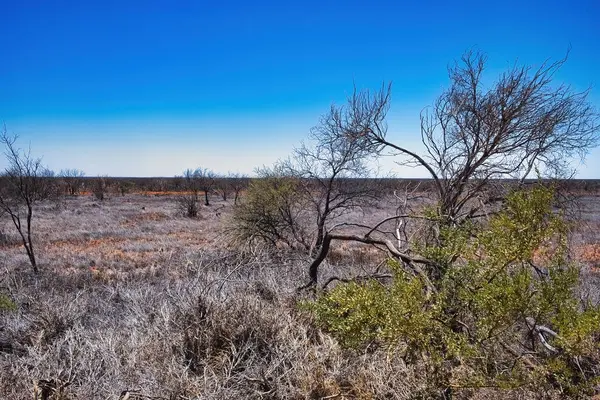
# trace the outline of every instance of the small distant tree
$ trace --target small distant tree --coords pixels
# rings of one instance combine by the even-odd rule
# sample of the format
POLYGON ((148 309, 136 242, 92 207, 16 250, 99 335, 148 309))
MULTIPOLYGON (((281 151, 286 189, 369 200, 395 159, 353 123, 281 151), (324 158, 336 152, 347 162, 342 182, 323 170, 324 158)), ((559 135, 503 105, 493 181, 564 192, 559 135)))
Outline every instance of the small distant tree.
POLYGON ((210 206, 209 198, 210 194, 215 186, 216 174, 209 169, 205 168, 198 168, 192 171, 187 169, 186 173, 186 180, 190 181, 191 186, 196 190, 204 192, 205 206, 210 206))
POLYGON ((250 180, 249 178, 238 173, 230 173, 228 176, 231 182, 231 188, 233 192, 234 196, 234 205, 238 205, 239 199, 242 191, 248 188, 250 180))
POLYGON ((228 197, 232 190, 231 180, 229 176, 220 175, 215 177, 214 191, 220 196, 223 201, 227 201, 228 197))
POLYGON ((185 185, 186 187, 185 180, 182 175, 180 176, 176 175, 172 180, 172 190, 176 192, 180 192, 186 190, 185 185))
POLYGON ((124 196, 129 193, 133 190, 135 189, 135 183, 131 181, 127 180, 123 180, 121 179, 117 181, 117 185, 119 192, 122 196, 124 196))
POLYGON ((169 190, 169 183, 166 179, 162 179, 158 178, 160 179, 152 179, 150 184, 151 188, 152 191, 161 192, 165 192, 169 190))
POLYGON ((64 169, 59 172, 59 176, 62 180, 66 186, 67 192, 70 196, 74 196, 78 195, 80 191, 84 181, 85 176, 85 172, 81 170, 77 169, 64 169))
POLYGON ((12 136, 8 134, 4 125, 0 138, 0 143, 4 146, 6 159, 8 164, 1 178, 0 195, 0 210, 9 216, 21 239, 34 273, 39 273, 36 258, 33 237, 33 220, 34 208, 36 204, 51 197, 55 192, 52 180, 54 173, 42 164, 41 158, 34 158, 29 150, 24 152, 16 146, 17 136, 12 136))
POLYGON ((103 176, 98 176, 100 177, 95 178, 93 182, 93 188, 92 186, 93 193, 96 199, 100 201, 104 201, 108 192, 109 186, 109 182, 108 178, 103 176))

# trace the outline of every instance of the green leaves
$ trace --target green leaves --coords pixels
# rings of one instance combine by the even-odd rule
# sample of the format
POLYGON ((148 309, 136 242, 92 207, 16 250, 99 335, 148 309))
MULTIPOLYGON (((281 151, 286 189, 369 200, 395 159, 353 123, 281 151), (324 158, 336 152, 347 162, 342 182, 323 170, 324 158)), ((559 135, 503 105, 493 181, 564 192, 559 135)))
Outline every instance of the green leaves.
POLYGON ((305 249, 310 248, 308 236, 302 224, 303 216, 306 211, 305 203, 298 188, 299 182, 294 178, 275 175, 271 172, 267 172, 261 178, 253 179, 250 184, 244 202, 235 209, 231 229, 240 241, 261 241, 273 246, 283 244, 293 248, 300 246, 305 249))
POLYGON ((597 364, 600 359, 600 308, 587 305, 584 309, 575 296, 578 280, 578 269, 569 259, 567 241, 568 226, 560 214, 553 212, 552 205, 554 194, 550 188, 539 186, 529 190, 516 192, 509 195, 502 209, 486 222, 459 226, 441 225, 437 242, 419 247, 419 253, 443 266, 442 275, 432 276, 439 291, 428 298, 420 279, 406 273, 400 264, 390 261, 390 269, 394 272, 393 282, 388 285, 373 281, 339 284, 310 305, 319 324, 347 347, 358 347, 374 342, 396 349, 403 349, 404 353, 445 371, 439 386, 468 387, 483 385, 514 387, 526 384, 542 384, 566 393, 584 393, 600 374, 597 364), (557 336, 543 338, 559 351, 549 351, 526 322, 527 318, 556 332, 557 336))
POLYGON ((17 309, 17 305, 9 297, 5 295, 0 293, 0 312, 10 311, 14 311, 17 309))

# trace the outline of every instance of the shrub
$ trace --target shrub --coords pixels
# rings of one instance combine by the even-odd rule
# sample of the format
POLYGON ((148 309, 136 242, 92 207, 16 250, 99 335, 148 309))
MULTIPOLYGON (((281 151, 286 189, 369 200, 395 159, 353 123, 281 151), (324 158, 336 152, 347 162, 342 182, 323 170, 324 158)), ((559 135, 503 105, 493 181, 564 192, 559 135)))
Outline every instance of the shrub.
POLYGON ((7 296, 1 293, 0 294, 0 312, 10 311, 14 311, 17 309, 17 305, 7 296))
POLYGON ((100 201, 104 201, 105 200, 109 185, 108 179, 105 177, 100 176, 95 179, 94 178, 92 189, 94 195, 96 199, 100 201))
POLYGON ((241 241, 259 241, 272 246, 283 244, 291 248, 302 248, 307 249, 311 246, 303 224, 303 217, 306 209, 303 205, 303 200, 298 189, 298 182, 295 178, 282 176, 269 175, 251 181, 244 202, 235 209, 230 230, 234 233, 235 238, 241 241))
POLYGON ((180 195, 177 199, 177 203, 179 208, 183 213, 186 216, 190 218, 196 218, 199 212, 198 201, 198 193, 191 193, 189 194, 180 195))
POLYGON ((504 388, 536 385, 547 390, 556 390, 564 395, 579 396, 591 393, 600 376, 600 347, 597 340, 600 335, 600 307, 587 304, 584 308, 575 297, 578 280, 578 267, 568 260, 567 225, 561 215, 552 212, 553 190, 539 187, 532 190, 515 192, 508 197, 504 208, 484 224, 466 226, 444 227, 439 243, 422 246, 422 253, 443 267, 444 274, 436 281, 436 292, 428 292, 420 278, 406 274, 397 262, 389 262, 394 275, 393 284, 385 286, 378 282, 340 284, 309 305, 321 326, 333 334, 344 346, 357 347, 375 342, 401 352, 407 361, 418 360, 426 363, 437 390, 446 392, 458 389, 488 386, 504 388))

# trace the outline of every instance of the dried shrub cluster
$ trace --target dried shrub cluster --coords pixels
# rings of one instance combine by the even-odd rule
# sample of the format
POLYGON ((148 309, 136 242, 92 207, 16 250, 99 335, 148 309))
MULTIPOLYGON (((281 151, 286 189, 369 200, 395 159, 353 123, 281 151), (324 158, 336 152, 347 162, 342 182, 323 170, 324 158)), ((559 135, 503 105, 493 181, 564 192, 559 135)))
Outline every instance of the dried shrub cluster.
POLYGON ((193 264, 179 270, 180 278, 166 279, 149 275, 106 283, 85 273, 63 276, 59 274, 42 274, 30 282, 11 275, 7 285, 6 305, 0 311, 0 363, 0 392, 4 399, 33 398, 34 392, 49 394, 49 399, 117 399, 121 393, 168 399, 213 398, 320 398, 330 396, 361 398, 385 397, 408 398, 413 391, 427 383, 400 360, 383 351, 364 353, 344 350, 329 336, 322 333, 312 321, 310 314, 298 310, 295 292, 297 264, 280 259, 277 263, 265 253, 244 259, 231 253, 215 252, 196 259, 193 264))

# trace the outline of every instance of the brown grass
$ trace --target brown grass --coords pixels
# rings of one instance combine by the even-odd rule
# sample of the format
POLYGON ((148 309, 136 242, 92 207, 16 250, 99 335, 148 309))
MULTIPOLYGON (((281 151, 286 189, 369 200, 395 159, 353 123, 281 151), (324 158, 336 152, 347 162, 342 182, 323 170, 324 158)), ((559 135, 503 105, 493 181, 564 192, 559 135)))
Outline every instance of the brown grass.
MULTIPOLYGON (((274 253, 261 249, 228 249, 222 229, 233 205, 213 198, 215 205, 201 208, 201 218, 187 219, 178 212, 174 196, 131 194, 97 203, 90 195, 67 199, 62 206, 43 204, 36 214, 35 239, 42 272, 38 277, 31 274, 23 251, 6 220, 0 227, 9 237, 0 252, 0 291, 15 303, 16 311, 0 310, 0 399, 34 399, 34 392, 49 386, 55 399, 118 399, 121 393, 146 399, 345 399, 398 399, 429 398, 428 372, 422 365, 406 364, 397 353, 375 349, 363 352, 343 350, 332 337, 321 331, 297 304, 306 299, 295 292, 306 280, 307 255, 282 251, 274 253)), ((372 272, 385 258, 385 254, 368 246, 345 244, 334 248, 322 270, 322 281, 331 276, 348 277, 372 272)), ((543 395, 524 389, 516 391, 495 391, 491 389, 459 392, 456 398, 535 398, 543 395)), ((581 243, 581 259, 592 264, 599 260, 600 248, 597 242, 581 243)), ((383 208, 352 216, 355 221, 369 223, 390 211, 383 208)))

